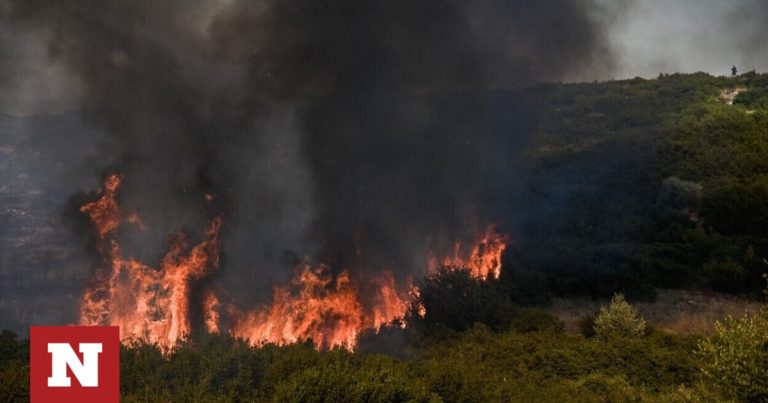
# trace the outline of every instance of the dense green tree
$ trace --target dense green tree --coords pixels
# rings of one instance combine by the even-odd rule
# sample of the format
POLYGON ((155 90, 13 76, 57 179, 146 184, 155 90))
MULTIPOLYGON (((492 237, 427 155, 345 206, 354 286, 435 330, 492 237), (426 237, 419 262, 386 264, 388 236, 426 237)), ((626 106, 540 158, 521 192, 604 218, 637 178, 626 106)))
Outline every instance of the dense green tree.
POLYGON ((616 338, 638 338, 644 336, 646 329, 646 322, 626 300, 622 294, 616 294, 612 299, 608 305, 602 307, 594 320, 594 329, 595 337, 600 340, 608 340, 616 338))

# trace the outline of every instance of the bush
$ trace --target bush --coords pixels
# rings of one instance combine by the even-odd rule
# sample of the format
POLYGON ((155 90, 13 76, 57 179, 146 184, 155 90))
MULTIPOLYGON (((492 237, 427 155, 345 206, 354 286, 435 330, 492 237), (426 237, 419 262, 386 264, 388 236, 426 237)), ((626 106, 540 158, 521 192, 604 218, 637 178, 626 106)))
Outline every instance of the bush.
POLYGON ((295 374, 277 386, 273 400, 275 402, 361 402, 365 401, 386 402, 439 402, 439 398, 408 377, 401 367, 387 360, 370 363, 368 367, 362 370, 348 367, 340 363, 333 363, 327 366, 310 368, 295 374))
POLYGON ((419 293, 413 304, 407 320, 410 325, 429 331, 443 327, 457 331, 462 331, 470 328, 476 323, 482 323, 497 331, 506 330, 518 309, 511 301, 503 288, 498 282, 491 280, 480 280, 472 277, 468 271, 458 268, 443 268, 438 273, 424 279, 418 286, 419 293))
POLYGON ((645 334, 646 326, 645 320, 639 316, 633 307, 627 302, 622 294, 615 294, 609 305, 602 307, 595 319, 595 338, 602 340, 607 340, 617 338, 637 338, 641 337, 645 334))
POLYGON ((6 402, 29 401, 29 345, 27 341, 23 341, 17 340, 17 335, 4 329, 0 334, 0 402, 6 402))
POLYGON ((540 308, 527 308, 521 310, 511 321, 510 326, 510 330, 522 333, 526 333, 540 331, 552 331, 556 333, 562 332, 564 329, 564 325, 563 321, 540 308))
POLYGON ((685 385, 680 385, 675 389, 667 393, 663 394, 659 400, 666 403, 706 403, 711 402, 724 401, 723 397, 700 384, 693 387, 689 387, 685 385))
POLYGON ((585 338, 594 338, 596 334, 595 331, 595 324, 596 314, 587 314, 579 319, 578 323, 579 331, 585 338))
POLYGON ((575 383, 580 387, 585 389, 597 396, 600 396, 608 402, 629 402, 642 400, 642 395, 625 380, 621 377, 602 375, 604 374, 591 374, 580 379, 575 383))
POLYGON ((768 402, 768 309, 755 316, 746 316, 739 319, 727 318, 725 323, 716 323, 716 334, 711 338, 703 341, 699 344, 697 353, 702 359, 702 371, 706 379, 728 396, 746 401, 763 402, 768 402))
POLYGON ((413 358, 417 355, 417 347, 420 341, 419 338, 422 335, 409 327, 403 327, 404 321, 396 320, 391 323, 382 326, 378 329, 367 329, 363 331, 358 335, 357 340, 356 352, 366 354, 384 354, 398 359, 405 360, 413 358))

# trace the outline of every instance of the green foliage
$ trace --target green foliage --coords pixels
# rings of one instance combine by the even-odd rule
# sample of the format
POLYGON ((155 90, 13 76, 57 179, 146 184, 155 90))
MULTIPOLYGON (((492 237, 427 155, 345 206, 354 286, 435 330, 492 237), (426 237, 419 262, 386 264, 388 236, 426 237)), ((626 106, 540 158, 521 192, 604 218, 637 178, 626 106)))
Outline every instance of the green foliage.
POLYGON ((386 358, 373 356, 366 360, 362 368, 356 367, 342 361, 337 361, 318 367, 313 367, 296 373, 277 386, 273 398, 274 402, 326 402, 330 403, 341 402, 437 402, 441 401, 438 395, 426 391, 423 385, 410 379, 405 368, 386 358))
POLYGON ((664 178, 656 202, 661 210, 677 212, 689 212, 698 206, 703 187, 698 183, 683 180, 675 176, 664 178))
MULTIPOLYGON (((157 346, 140 343, 125 345, 121 351, 121 402, 184 401, 209 402, 273 401, 280 402, 483 402, 516 401, 554 402, 571 401, 598 402, 609 401, 657 401, 683 385, 693 385, 698 379, 698 361, 691 353, 695 348, 695 339, 656 333, 642 339, 619 339, 600 342, 548 329, 523 333, 513 331, 498 333, 482 325, 476 325, 466 331, 445 339, 421 344, 418 356, 408 361, 401 361, 387 356, 342 350, 318 351, 306 344, 256 347, 224 335, 203 335, 164 355, 157 346)), ((8 376, 7 357, 24 357, 29 346, 12 337, 15 344, 4 345, 1 392, 0 402, 27 401, 28 365, 16 369, 16 376, 8 376)), ((541 318, 542 312, 531 311, 530 315, 541 318)))
POLYGON ((524 333, 547 331, 558 333, 564 331, 564 324, 561 320, 542 309, 538 308, 526 308, 519 311, 510 321, 510 329, 517 332, 524 333))
POLYGON ((476 323, 482 323, 496 330, 504 330, 508 328, 511 320, 518 310, 504 290, 496 281, 491 280, 487 281, 473 278, 469 271, 458 268, 446 268, 426 278, 418 285, 419 292, 409 316, 409 324, 424 330, 443 327, 456 331, 462 331, 472 327, 476 323), (418 312, 423 309, 425 313, 423 316, 418 312))
POLYGON ((587 390, 593 394, 601 397, 608 402, 638 402, 643 401, 643 395, 642 390, 631 386, 623 377, 617 376, 610 376, 603 374, 591 374, 579 379, 576 383, 579 387, 587 390))
POLYGON ((572 335, 545 332, 522 334, 513 332, 496 334, 483 327, 477 327, 455 339, 445 341, 428 350, 421 367, 426 369, 427 384, 446 401, 559 401, 606 401, 606 396, 647 396, 684 384, 692 384, 697 378, 696 362, 690 352, 696 347, 693 340, 665 335, 656 335, 641 339, 621 339, 599 342, 572 335))
POLYGON ((546 275, 540 272, 518 267, 519 262, 514 260, 510 255, 514 248, 507 248, 507 251, 502 258, 502 265, 503 269, 499 281, 504 288, 506 293, 514 304, 521 306, 545 306, 549 304, 551 299, 551 291, 548 287, 546 275))
POLYGON ((741 289, 747 274, 744 267, 727 256, 724 260, 720 261, 713 260, 705 264, 703 267, 704 272, 712 278, 713 287, 716 291, 729 292, 739 292, 741 289))
POLYGON ((250 346, 244 342, 225 336, 215 334, 202 337, 194 343, 185 343, 165 357, 157 346, 139 342, 132 343, 121 348, 121 391, 133 391, 123 396, 123 401, 151 401, 156 400, 195 401, 205 400, 206 396, 215 395, 227 401, 234 401, 252 396, 261 374, 261 362, 250 346))
POLYGON ((625 299, 622 294, 616 294, 608 305, 601 308, 594 321, 594 327, 595 337, 600 340, 610 340, 616 338, 638 338, 644 336, 646 329, 646 322, 625 299))
POLYGON ((589 314, 582 317, 578 320, 579 333, 586 338, 594 338, 596 334, 595 331, 595 321, 597 314, 589 314))
POLYGON ((768 146, 766 116, 764 112, 751 114, 747 114, 743 109, 718 103, 700 103, 693 105, 675 118, 670 127, 673 135, 669 137, 664 145, 662 157, 670 164, 671 173, 685 179, 701 182, 709 183, 720 178, 729 177, 740 179, 749 178, 760 172, 765 172, 768 164, 764 156, 768 146))
POLYGON ((734 104, 738 105, 742 105, 750 109, 758 108, 763 109, 768 108, 768 88, 762 87, 757 87, 745 92, 738 94, 734 100, 734 104))
POLYGON ((708 191, 702 202, 701 216, 707 223, 720 233, 726 235, 763 235, 768 227, 768 176, 760 176, 753 177, 746 183, 734 180, 722 180, 714 190, 708 191))
POLYGON ((28 341, 19 341, 14 333, 4 330, 0 334, 0 402, 7 403, 29 401, 29 345, 28 341))
POLYGON ((522 229, 518 244, 525 252, 526 267, 546 275, 550 291, 556 295, 584 295, 603 298, 620 291, 632 297, 652 298, 652 287, 718 287, 723 291, 754 296, 761 292, 758 269, 741 259, 750 244, 759 256, 768 253, 768 145, 768 110, 763 100, 768 84, 768 75, 752 73, 733 79, 719 78, 700 73, 664 75, 655 80, 637 79, 590 84, 542 85, 524 92, 540 117, 541 124, 532 135, 524 160, 531 173, 525 187, 517 186, 505 208, 526 213, 514 217, 522 229), (743 267, 745 273, 721 288, 709 269, 728 260, 743 267), (731 91, 738 87, 747 89, 732 106, 724 103, 720 95, 723 90, 731 91))
POLYGON ((659 402, 670 403, 703 403, 718 402, 727 403, 732 401, 702 384, 700 383, 692 387, 681 385, 677 388, 660 396, 658 400, 659 402))
POLYGON ((727 395, 743 401, 758 402, 768 402, 768 309, 755 316, 745 316, 739 319, 729 318, 723 323, 718 323, 716 327, 716 336, 703 341, 699 344, 698 353, 702 360, 702 371, 708 382, 716 386, 727 395))
MULTIPOLYGON (((541 309, 529 307, 521 308, 513 303, 510 297, 510 287, 503 282, 491 280, 480 280, 472 277, 467 270, 447 268, 434 275, 426 277, 419 285, 419 292, 407 317, 407 329, 417 329, 437 339, 452 335, 452 332, 468 330, 476 324, 482 324, 495 331, 511 330, 523 333, 541 331, 561 332, 564 327, 563 322, 541 309)), ((364 335, 365 349, 370 349, 371 335, 364 335)), ((413 334, 410 330, 395 330, 394 333, 413 334)), ((393 329, 385 329, 389 334, 393 333, 393 329)), ((379 349, 374 351, 387 351, 379 349)))

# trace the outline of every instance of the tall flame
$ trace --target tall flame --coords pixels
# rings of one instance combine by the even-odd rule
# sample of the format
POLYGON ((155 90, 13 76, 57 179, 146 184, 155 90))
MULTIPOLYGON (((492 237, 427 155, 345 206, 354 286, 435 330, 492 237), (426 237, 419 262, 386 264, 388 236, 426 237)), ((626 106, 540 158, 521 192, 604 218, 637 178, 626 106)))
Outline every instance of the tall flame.
POLYGON ((135 216, 123 216, 117 202, 116 193, 123 179, 118 175, 112 175, 107 178, 98 200, 83 205, 80 210, 88 215, 96 229, 99 247, 104 264, 83 296, 81 302, 80 323, 86 325, 119 325, 122 339, 140 339, 166 347, 173 347, 178 340, 187 336, 191 331, 189 314, 190 306, 190 289, 192 281, 204 277, 217 267, 219 259, 218 233, 222 221, 217 218, 212 221, 205 232, 206 239, 187 251, 187 238, 182 232, 169 237, 170 246, 157 268, 153 268, 135 259, 123 257, 115 233, 122 222, 136 222, 135 216))
POLYGON ((498 279, 501 273, 501 259, 509 241, 509 236, 497 233, 495 226, 491 225, 486 228, 485 232, 480 235, 477 243, 472 246, 468 254, 462 253, 462 247, 461 243, 455 243, 454 247, 453 254, 439 259, 433 255, 429 257, 428 269, 429 273, 433 273, 445 267, 465 269, 469 271, 473 277, 481 279, 498 279))
MULTIPOLYGON (((190 307, 198 302, 202 321, 209 333, 227 331, 234 336, 250 340, 255 346, 266 343, 285 344, 311 340, 317 348, 341 347, 354 350, 357 336, 366 329, 378 330, 382 326, 404 316, 412 299, 419 291, 409 278, 403 292, 399 289, 392 273, 387 271, 368 279, 353 278, 348 270, 335 274, 325 264, 313 265, 307 260, 302 264, 290 284, 275 287, 270 305, 251 311, 243 311, 233 305, 221 301, 212 289, 204 290, 200 302, 190 301, 194 281, 206 277, 218 267, 220 218, 213 219, 205 231, 205 240, 189 248, 186 234, 178 233, 169 237, 169 248, 156 268, 135 259, 124 257, 117 238, 117 230, 123 222, 135 225, 140 229, 146 229, 138 214, 123 214, 116 198, 122 181, 121 175, 110 175, 106 180, 97 200, 84 204, 79 211, 88 215, 95 229, 102 266, 83 295, 81 302, 80 323, 86 325, 118 325, 123 339, 140 339, 170 349, 191 333, 190 307), (222 323, 230 324, 223 330, 222 323)), ((507 245, 508 237, 497 233, 490 225, 466 254, 458 242, 452 255, 439 259, 433 256, 429 260, 428 271, 433 273, 443 267, 464 268, 480 279, 498 278, 501 271, 501 257, 507 245)), ((205 200, 211 200, 216 196, 205 194, 205 200)))
MULTIPOLYGON (((80 323, 86 325, 118 325, 123 339, 138 339, 170 348, 191 333, 190 306, 191 283, 195 280, 205 277, 219 265, 218 233, 222 222, 217 217, 206 230, 206 239, 188 250, 186 234, 179 233, 169 237, 169 248, 156 269, 136 259, 123 257, 116 233, 122 223, 129 223, 146 228, 137 213, 123 214, 117 200, 117 193, 122 181, 121 175, 109 175, 97 200, 84 204, 79 211, 88 215, 95 229, 103 266, 97 273, 81 299, 80 323)), ((397 292, 395 280, 390 271, 372 279, 370 286, 375 290, 369 301, 362 301, 358 287, 346 270, 333 277, 326 266, 305 264, 289 286, 276 287, 271 306, 245 313, 231 305, 227 305, 232 325, 230 332, 235 336, 250 339, 253 344, 273 343, 284 344, 311 339, 318 348, 345 347, 353 350, 357 334, 366 329, 379 327, 406 313, 408 297, 397 292)), ((200 304, 206 329, 210 332, 220 332, 221 316, 225 306, 212 290, 206 290, 200 304)), ((214 197, 206 194, 206 201, 214 197)))

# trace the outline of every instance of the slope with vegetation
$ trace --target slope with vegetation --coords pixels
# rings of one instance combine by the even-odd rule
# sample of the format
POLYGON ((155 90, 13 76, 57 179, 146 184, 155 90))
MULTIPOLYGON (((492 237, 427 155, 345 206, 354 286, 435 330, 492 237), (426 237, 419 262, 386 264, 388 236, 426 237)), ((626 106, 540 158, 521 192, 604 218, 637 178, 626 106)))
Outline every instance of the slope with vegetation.
POLYGON ((546 85, 528 90, 526 95, 540 112, 540 123, 526 154, 526 165, 532 166, 527 188, 507 204, 506 211, 523 211, 514 259, 507 264, 545 274, 548 290, 559 296, 585 295, 604 298, 619 290, 631 298, 654 298, 654 288, 699 288, 759 298, 762 275, 768 268, 763 258, 768 257, 768 116, 766 107, 768 76, 750 73, 734 78, 718 78, 701 73, 688 75, 663 75, 654 80, 639 79, 592 84, 546 85), (722 89, 743 88, 730 106, 719 97, 722 89))
MULTIPOLYGON (((514 402, 708 402, 719 401, 768 402, 768 312, 761 304, 768 253, 768 76, 750 73, 736 78, 717 78, 702 74, 661 76, 654 80, 633 80, 588 84, 546 84, 522 92, 538 113, 538 122, 525 153, 525 183, 496 210, 520 216, 508 216, 517 239, 504 257, 502 277, 481 282, 460 269, 446 269, 419 282, 419 296, 402 322, 359 336, 356 350, 316 351, 310 342, 286 346, 269 345, 258 347, 222 334, 196 335, 165 356, 157 346, 138 343, 123 346, 121 353, 121 401, 431 402, 509 401, 514 402), (693 289, 702 296, 715 290, 752 298, 755 313, 717 324, 712 335, 662 330, 636 306, 647 307, 659 288, 693 289), (600 310, 594 309, 582 318, 576 332, 546 310, 553 297, 559 302, 575 297, 615 297, 600 310), (721 99, 720 93, 740 88, 731 105, 721 99)), ((0 334, 0 403, 28 400, 29 364, 28 343, 7 331, 0 334)))
MULTIPOLYGON (((606 402, 610 401, 659 402, 768 401, 767 377, 768 365, 768 310, 757 315, 726 321, 711 338, 670 334, 648 327, 634 309, 619 295, 603 308, 580 333, 564 333, 561 323, 541 310, 517 307, 499 294, 482 302, 490 304, 488 311, 478 314, 470 310, 476 301, 458 301, 457 306, 428 305, 446 294, 437 287, 447 287, 467 296, 486 286, 482 281, 470 278, 465 272, 454 270, 424 281, 422 294, 402 329, 397 323, 376 334, 361 335, 356 353, 345 350, 317 351, 310 342, 281 347, 272 345, 254 347, 242 340, 219 334, 198 335, 164 356, 159 347, 141 343, 124 345, 121 351, 121 402, 167 401, 384 402, 481 402, 486 401, 535 402, 606 402), (435 314, 422 316, 415 311, 424 304, 435 314), (489 321, 494 327, 476 321, 489 321)), ((0 401, 25 401, 28 397, 28 343, 5 331, 0 336, 0 401)))

